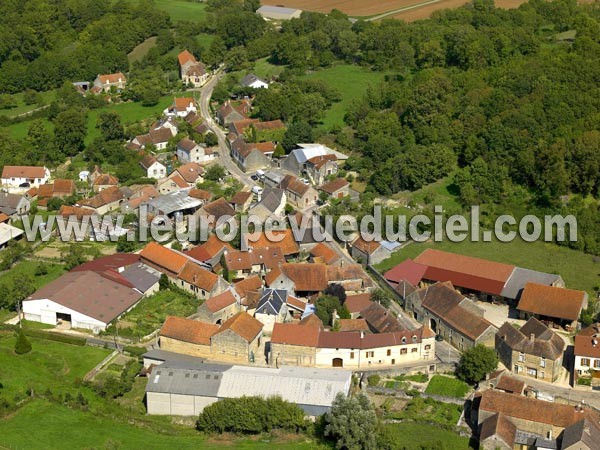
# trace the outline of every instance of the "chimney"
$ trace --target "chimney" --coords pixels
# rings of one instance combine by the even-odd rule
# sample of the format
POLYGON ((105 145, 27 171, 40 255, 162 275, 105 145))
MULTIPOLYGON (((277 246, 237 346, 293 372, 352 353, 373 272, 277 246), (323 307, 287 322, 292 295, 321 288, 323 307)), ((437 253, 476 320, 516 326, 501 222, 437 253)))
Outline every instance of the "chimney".
POLYGON ((535 341, 535 335, 536 334, 532 333, 530 335, 530 341, 533 342, 535 341))

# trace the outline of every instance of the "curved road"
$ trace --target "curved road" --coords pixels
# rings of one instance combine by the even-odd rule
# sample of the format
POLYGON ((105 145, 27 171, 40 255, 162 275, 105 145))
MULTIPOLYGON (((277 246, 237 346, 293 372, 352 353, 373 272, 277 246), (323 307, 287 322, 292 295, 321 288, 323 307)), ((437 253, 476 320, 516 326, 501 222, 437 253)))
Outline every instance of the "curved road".
POLYGON ((248 174, 242 171, 233 160, 230 155, 229 146, 228 148, 226 135, 223 130, 216 122, 211 114, 210 105, 213 90, 223 75, 223 72, 217 71, 205 85, 200 90, 200 97, 197 102, 199 106, 200 115, 207 124, 210 129, 218 138, 218 145, 221 165, 227 169, 231 174, 245 185, 250 187, 255 184, 248 174))

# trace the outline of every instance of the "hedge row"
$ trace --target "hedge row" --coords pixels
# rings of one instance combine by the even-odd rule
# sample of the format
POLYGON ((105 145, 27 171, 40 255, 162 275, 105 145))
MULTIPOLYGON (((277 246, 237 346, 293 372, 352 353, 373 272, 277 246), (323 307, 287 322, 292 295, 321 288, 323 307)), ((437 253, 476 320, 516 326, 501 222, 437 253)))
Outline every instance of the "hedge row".
POLYGON ((86 339, 80 337, 60 334, 47 332, 41 330, 31 329, 26 329, 26 327, 23 331, 26 336, 43 339, 50 340, 73 345, 82 346, 86 346, 86 339))

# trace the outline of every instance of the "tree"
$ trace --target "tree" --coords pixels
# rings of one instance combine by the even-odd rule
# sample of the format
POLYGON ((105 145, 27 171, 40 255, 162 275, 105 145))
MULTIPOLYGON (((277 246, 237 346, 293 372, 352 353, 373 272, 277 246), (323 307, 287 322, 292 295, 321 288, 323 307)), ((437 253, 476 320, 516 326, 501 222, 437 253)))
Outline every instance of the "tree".
POLYGON ((457 371, 457 376, 463 380, 470 383, 477 383, 485 378, 486 374, 490 373, 496 369, 498 365, 498 358, 494 349, 486 347, 481 344, 465 351, 461 356, 457 371))
POLYGON ((58 114, 54 122, 55 127, 54 134, 55 143, 57 147, 64 155, 73 156, 80 152, 84 147, 84 140, 87 134, 86 123, 86 113, 75 109, 69 109, 58 114))
POLYGON ((346 306, 344 306, 337 296, 329 295, 322 295, 315 301, 316 313, 317 317, 325 324, 334 325, 334 319, 333 315, 334 310, 341 319, 350 319, 350 314, 346 306))
POLYGON ((69 246, 68 251, 62 254, 62 259, 67 269, 70 270, 75 267, 79 266, 87 261, 87 257, 86 253, 85 248, 80 245, 73 244, 69 246))
POLYGON ((387 293, 387 292, 382 289, 377 289, 372 293, 371 298, 371 300, 379 303, 386 308, 388 308, 391 304, 392 300, 388 294, 387 293))
POLYGON ((347 296, 346 295, 345 289, 341 284, 337 283, 333 283, 329 285, 328 285, 326 289, 322 292, 326 295, 337 297, 339 301, 343 304, 345 301, 347 296))
POLYGON ((332 405, 330 412, 327 413, 325 417, 326 424, 324 434, 335 442, 336 449, 361 450, 377 449, 377 427, 378 421, 373 407, 368 398, 365 394, 361 393, 353 397, 347 397, 342 393, 338 393, 332 405))
POLYGON ((209 181, 213 181, 217 182, 225 177, 225 169, 220 165, 216 164, 209 167, 206 172, 204 178, 209 181))
POLYGON ((214 147, 218 145, 218 139, 215 133, 209 132, 207 132, 204 136, 204 141, 208 148, 209 147, 214 147))
POLYGON ((161 274, 160 278, 159 279, 159 289, 161 290, 165 290, 169 289, 170 286, 170 282, 168 278, 165 274, 161 274))
POLYGON ((298 143, 309 143, 313 141, 313 135, 312 128, 307 122, 303 121, 293 121, 288 127, 281 143, 283 147, 288 153, 295 148, 298 143))
POLYGON ((25 335, 22 329, 19 329, 16 335, 15 349, 15 353, 19 355, 28 353, 33 349, 30 342, 25 335))
POLYGON ((122 140, 124 137, 124 131, 120 116, 114 112, 109 111, 107 112, 102 112, 99 116, 98 121, 96 127, 99 129, 102 136, 105 141, 116 140, 122 140))

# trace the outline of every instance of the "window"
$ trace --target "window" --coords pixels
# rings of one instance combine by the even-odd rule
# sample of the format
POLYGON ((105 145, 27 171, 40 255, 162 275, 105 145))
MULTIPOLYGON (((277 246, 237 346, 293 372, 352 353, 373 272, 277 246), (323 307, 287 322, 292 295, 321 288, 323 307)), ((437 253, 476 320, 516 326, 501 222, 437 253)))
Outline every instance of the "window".
POLYGON ((523 362, 524 360, 524 353, 521 352, 519 355, 518 360, 519 362, 523 362))
POLYGON ((391 349, 388 349, 387 352, 387 356, 391 356, 391 349))
POLYGON ((392 365, 395 365, 395 359, 392 359, 391 362, 392 365))
POLYGON ((415 353, 419 350, 416 348, 412 348, 411 351, 411 353, 415 353))
POLYGON ((400 354, 402 355, 407 354, 407 350, 408 349, 404 348, 400 350, 400 354))
POLYGON ((368 351, 367 350, 366 355, 367 358, 374 357, 374 351, 368 351))
POLYGON ((350 352, 350 359, 354 359, 354 352, 350 352))
POLYGON ((540 367, 545 368, 546 366, 546 362, 545 358, 542 357, 540 360, 540 367))
POLYGON ((425 345, 425 350, 430 350, 431 349, 431 345, 427 344, 429 345, 425 345))
POLYGON ((600 368, 600 359, 595 359, 594 362, 594 368, 600 368))
POLYGON ((590 359, 588 358, 582 358, 581 361, 581 365, 584 366, 590 366, 590 359))

